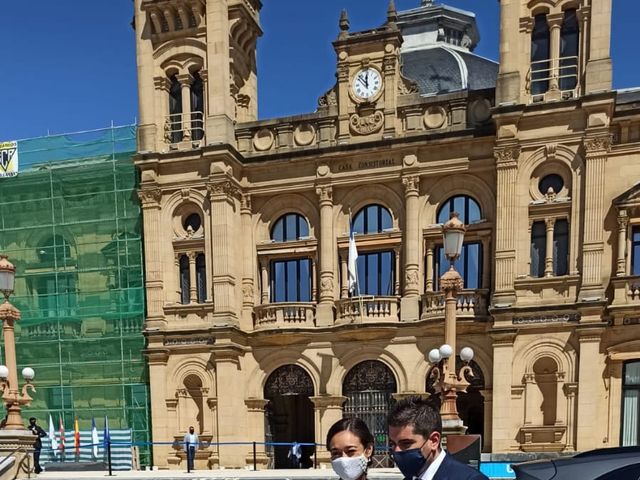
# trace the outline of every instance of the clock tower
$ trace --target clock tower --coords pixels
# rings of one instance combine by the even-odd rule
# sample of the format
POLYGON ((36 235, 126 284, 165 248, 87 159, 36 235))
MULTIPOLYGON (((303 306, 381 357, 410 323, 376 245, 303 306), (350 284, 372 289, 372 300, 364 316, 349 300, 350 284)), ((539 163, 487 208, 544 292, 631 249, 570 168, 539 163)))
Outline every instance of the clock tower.
POLYGON ((333 43, 337 56, 337 84, 319 100, 321 107, 338 108, 338 141, 342 143, 370 141, 393 137, 400 129, 397 111, 397 94, 403 87, 411 89, 412 83, 400 76, 400 48, 402 44, 402 36, 397 24, 397 13, 393 0, 391 0, 387 12, 387 20, 384 25, 374 29, 350 33, 347 12, 343 11, 340 18, 340 33, 337 40, 333 43))

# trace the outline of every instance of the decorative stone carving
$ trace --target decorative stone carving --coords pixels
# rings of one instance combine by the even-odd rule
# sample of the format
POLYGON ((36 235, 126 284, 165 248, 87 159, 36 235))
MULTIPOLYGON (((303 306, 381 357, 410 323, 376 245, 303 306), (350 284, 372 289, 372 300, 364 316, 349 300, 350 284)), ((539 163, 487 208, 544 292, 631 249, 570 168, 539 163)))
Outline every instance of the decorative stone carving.
POLYGON ((578 313, 566 313, 564 314, 550 314, 546 315, 524 316, 513 317, 512 324, 517 325, 549 323, 578 322, 582 316, 578 313))
POLYGON ((409 176, 403 177, 402 182, 405 188, 405 193, 413 193, 418 192, 420 180, 420 177, 416 175, 409 176))
POLYGON ((505 168, 508 167, 515 167, 519 158, 521 150, 519 146, 512 147, 507 147, 494 150, 494 154, 497 162, 497 166, 505 168))
POLYGON ((412 289, 417 288, 419 283, 419 275, 417 271, 413 270, 406 272, 405 280, 406 286, 407 288, 412 289))
POLYGON ((441 128, 444 124, 447 118, 447 113, 445 109, 441 106, 432 106, 427 109, 424 115, 424 120, 425 126, 429 129, 436 129, 441 128))
POLYGON ((584 145, 587 153, 608 152, 610 148, 611 144, 611 136, 604 136, 596 137, 585 139, 584 145))
POLYGON ((488 99, 484 98, 479 98, 474 101, 469 107, 469 117, 472 124, 477 125, 482 124, 486 122, 490 119, 491 115, 491 103, 488 99))
POLYGON ((210 196, 224 196, 232 198, 240 196, 240 191, 239 187, 232 182, 227 180, 222 182, 208 184, 207 187, 210 196))
POLYGON ((380 110, 363 117, 357 114, 350 115, 350 126, 352 133, 363 135, 367 135, 378 132, 382 127, 384 123, 384 114, 380 110))
POLYGON ((254 290, 252 285, 250 284, 246 284, 242 286, 243 301, 246 303, 249 303, 253 302, 254 298, 254 290))
POLYGON ((297 146, 306 146, 311 145, 314 141, 316 137, 316 132, 314 126, 308 123, 302 123, 297 125, 295 129, 293 134, 294 140, 297 146))
POLYGON ((143 208, 146 207, 159 206, 162 196, 162 192, 160 188, 154 187, 152 188, 143 188, 138 191, 138 196, 142 203, 143 208))
POLYGON ((318 100, 318 106, 321 107, 329 106, 333 106, 337 105, 337 99, 336 86, 334 86, 322 95, 318 100))
POLYGON ((400 80, 398 84, 398 95, 407 95, 412 94, 419 93, 419 89, 416 82, 407 78, 400 74, 400 80))
POLYGON ((320 284, 321 294, 326 295, 332 295, 334 290, 334 286, 332 278, 326 277, 321 280, 320 284))
POLYGON ((274 143, 275 138, 274 133, 270 130, 266 128, 262 128, 254 134, 253 142, 254 148, 258 151, 266 151, 272 148, 274 143))
POLYGON ((332 187, 330 186, 321 186, 316 188, 316 193, 319 197, 320 202, 332 202, 332 187))
POLYGON ((251 212, 252 205, 251 196, 250 194, 242 194, 240 198, 241 204, 241 210, 245 210, 246 211, 251 212))
POLYGON ((459 274, 459 273, 454 270, 449 270, 440 278, 440 286, 442 291, 446 292, 452 290, 457 292, 463 289, 463 280, 459 274))

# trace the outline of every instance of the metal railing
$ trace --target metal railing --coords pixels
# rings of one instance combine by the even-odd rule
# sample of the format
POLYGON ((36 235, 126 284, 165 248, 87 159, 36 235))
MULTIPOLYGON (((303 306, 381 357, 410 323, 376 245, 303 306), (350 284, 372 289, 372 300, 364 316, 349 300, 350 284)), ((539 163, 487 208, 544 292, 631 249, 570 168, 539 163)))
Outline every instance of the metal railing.
POLYGON ((195 111, 187 114, 181 113, 170 114, 165 117, 164 130, 164 138, 166 143, 173 144, 190 141, 199 142, 204 140, 204 119, 203 112, 199 111, 195 111))
POLYGON ((563 96, 574 96, 577 90, 579 83, 579 58, 576 56, 568 56, 555 59, 545 59, 531 62, 529 74, 530 80, 529 90, 532 96, 532 100, 535 101, 551 90, 559 90, 563 96))

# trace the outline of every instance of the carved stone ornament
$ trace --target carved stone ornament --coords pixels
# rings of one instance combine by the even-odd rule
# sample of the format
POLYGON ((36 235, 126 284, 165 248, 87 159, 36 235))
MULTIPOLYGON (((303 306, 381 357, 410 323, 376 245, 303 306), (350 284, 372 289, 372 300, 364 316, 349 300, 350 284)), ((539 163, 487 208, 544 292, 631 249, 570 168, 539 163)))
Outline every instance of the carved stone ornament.
POLYGON ((512 324, 517 325, 551 323, 578 322, 582 316, 578 313, 566 313, 564 314, 547 314, 527 316, 517 316, 512 318, 512 324))
POLYGON ((599 137, 590 138, 586 139, 584 143, 587 153, 604 152, 608 152, 610 148, 611 142, 611 136, 603 136, 599 137))
POLYGON ((406 274, 405 279, 406 287, 411 288, 416 288, 418 287, 419 279, 419 275, 417 271, 413 270, 409 271, 407 271, 406 274))
POLYGON ((243 298, 244 302, 248 302, 249 303, 253 301, 254 297, 254 291, 253 286, 249 284, 246 284, 242 286, 242 290, 243 298))
POLYGON ((317 187, 316 189, 316 193, 318 196, 320 201, 323 202, 331 202, 332 200, 332 187, 330 186, 323 186, 321 187, 317 187))
POLYGON ((337 105, 337 100, 336 85, 322 95, 318 100, 318 106, 320 107, 329 106, 333 106, 337 105))
POLYGON ((210 196, 218 196, 235 197, 239 196, 240 192, 239 188, 231 181, 223 181, 223 182, 207 184, 207 188, 210 196))
POLYGON ((442 276, 440 280, 440 286, 442 291, 446 292, 451 290, 455 291, 459 291, 463 289, 463 279, 457 271, 451 269, 446 272, 442 276))
POLYGON ((242 194, 241 197, 241 210, 245 210, 250 212, 252 207, 251 195, 249 194, 242 194))
POLYGON ((369 115, 362 117, 360 115, 356 114, 351 115, 350 120, 350 126, 352 133, 363 135, 367 135, 378 132, 382 127, 384 123, 384 116, 381 111, 377 111, 369 115))
POLYGON ((321 291, 322 294, 329 295, 333 294, 334 288, 333 280, 330 278, 323 278, 320 283, 320 287, 321 291))
POLYGON ((494 152, 496 160, 499 165, 511 166, 511 165, 515 166, 516 165, 520 155, 520 147, 505 147, 507 148, 496 149, 494 152))
POLYGON ((160 188, 144 188, 138 191, 139 200, 141 200, 143 207, 150 206, 156 206, 160 203, 162 196, 162 192, 160 188))
POLYGON ((413 193, 418 192, 420 180, 420 177, 416 175, 411 176, 403 177, 402 182, 405 188, 405 193, 413 193))
POLYGON ((412 94, 419 93, 419 88, 416 82, 401 75, 400 76, 400 81, 398 84, 398 95, 407 95, 412 94))

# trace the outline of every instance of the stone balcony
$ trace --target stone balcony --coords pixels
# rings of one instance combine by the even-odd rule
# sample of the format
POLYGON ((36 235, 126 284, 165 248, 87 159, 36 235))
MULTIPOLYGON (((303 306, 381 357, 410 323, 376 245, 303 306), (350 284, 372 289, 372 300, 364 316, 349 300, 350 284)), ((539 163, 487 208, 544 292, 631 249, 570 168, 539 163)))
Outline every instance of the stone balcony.
POLYGON ((255 330, 262 329, 302 328, 315 326, 315 303, 272 303, 258 306, 254 308, 254 326, 255 330))
POLYGON ((520 450, 527 452, 558 452, 563 451, 566 447, 566 443, 565 436, 567 429, 566 425, 556 424, 557 425, 534 426, 530 425, 521 427, 519 432, 520 450))
MULTIPOLYGON (((468 319, 485 320, 488 316, 488 309, 489 291, 485 289, 470 290, 464 290, 458 294, 457 302, 456 315, 457 319, 468 319)), ((435 292, 427 292, 422 296, 421 309, 421 320, 435 320, 444 319, 445 311, 445 294, 440 291, 435 292)))
POLYGON ((365 323, 388 322, 399 322, 399 297, 393 296, 362 296, 343 299, 337 301, 337 318, 336 323, 365 323))
POLYGON ((613 300, 609 308, 616 324, 635 323, 640 322, 640 315, 637 314, 640 310, 640 276, 622 276, 612 278, 611 282, 613 289, 613 300))

